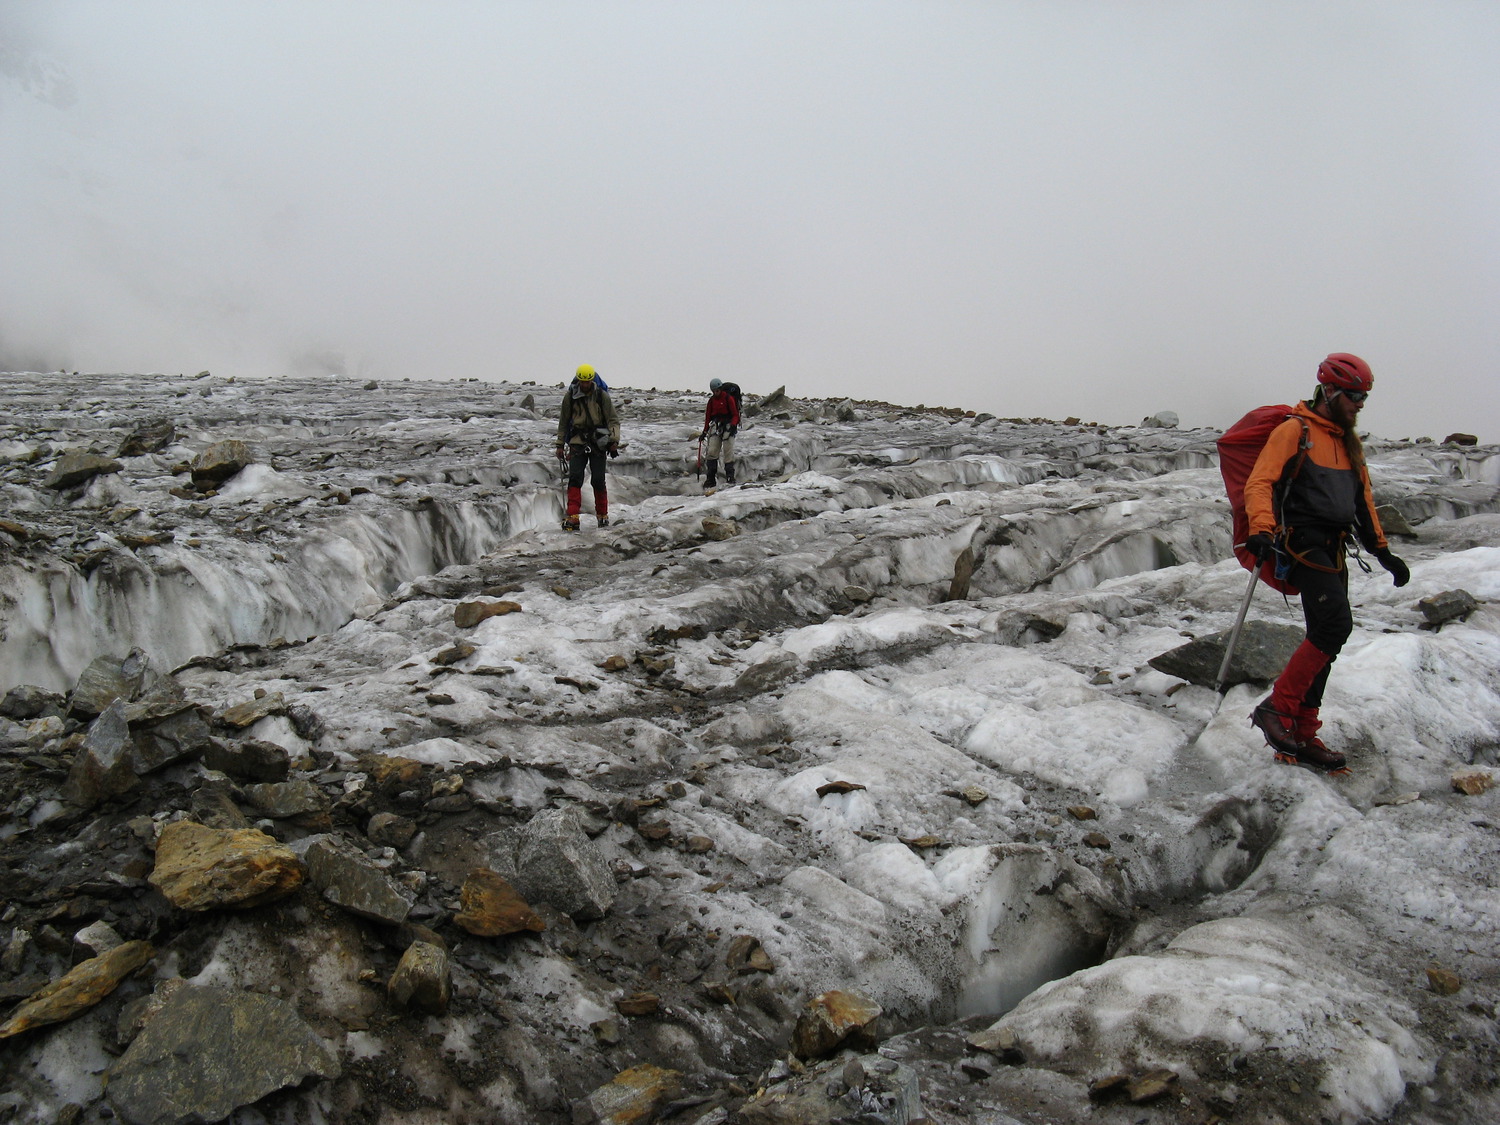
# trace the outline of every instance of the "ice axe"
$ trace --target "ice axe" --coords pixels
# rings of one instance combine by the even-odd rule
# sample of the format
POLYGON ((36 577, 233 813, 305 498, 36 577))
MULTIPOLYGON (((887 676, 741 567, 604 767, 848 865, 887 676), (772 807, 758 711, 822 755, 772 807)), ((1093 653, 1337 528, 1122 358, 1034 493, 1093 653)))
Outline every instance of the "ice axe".
POLYGON ((1234 624, 1230 632, 1223 656, 1214 681, 1215 703, 1213 710, 1188 744, 1189 748, 1195 746, 1219 712, 1224 700, 1223 687, 1238 639, 1259 578, 1259 561, 1251 570, 1249 581, 1234 624))
POLYGON ((1217 697, 1214 713, 1216 714, 1223 700, 1223 687, 1240 634, 1259 579, 1260 561, 1257 559, 1256 565, 1251 568, 1249 581, 1234 624, 1230 632, 1223 657, 1215 677, 1214 688, 1217 697))
POLYGON ((698 440, 697 455, 697 460, 695 472, 695 478, 701 478, 703 466, 703 443, 704 439, 701 434, 698 440))

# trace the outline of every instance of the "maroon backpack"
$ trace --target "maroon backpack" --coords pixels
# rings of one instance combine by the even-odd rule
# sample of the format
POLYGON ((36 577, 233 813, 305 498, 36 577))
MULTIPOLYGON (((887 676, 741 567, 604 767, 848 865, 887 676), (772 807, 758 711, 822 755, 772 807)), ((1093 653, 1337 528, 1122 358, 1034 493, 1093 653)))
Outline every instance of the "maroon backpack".
MULTIPOLYGON (((1250 530, 1244 495, 1245 483, 1272 431, 1294 414, 1290 405, 1268 405, 1253 409, 1227 430, 1217 441, 1221 474, 1224 480, 1232 511, 1232 542, 1235 555, 1247 570, 1256 568, 1255 555, 1244 545, 1250 530)), ((1297 457, 1288 462, 1273 495, 1274 504, 1279 518, 1281 499, 1288 484, 1299 473, 1311 445, 1307 423, 1302 421, 1303 436, 1297 457)), ((1275 576, 1275 557, 1266 560, 1261 566, 1261 577, 1270 587, 1286 594, 1298 594, 1298 588, 1275 576)))

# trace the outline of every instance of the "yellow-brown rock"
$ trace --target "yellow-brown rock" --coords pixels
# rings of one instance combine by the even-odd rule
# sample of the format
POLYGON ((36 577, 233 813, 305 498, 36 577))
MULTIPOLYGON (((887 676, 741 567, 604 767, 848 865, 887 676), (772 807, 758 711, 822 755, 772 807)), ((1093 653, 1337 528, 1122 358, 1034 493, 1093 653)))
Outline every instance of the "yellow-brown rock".
POLYGON ((365 763, 371 777, 383 792, 394 792, 411 787, 420 780, 422 772, 422 763, 412 759, 382 755, 375 755, 365 763))
POLYGON ((151 960, 155 953, 151 943, 144 941, 130 941, 77 965, 64 976, 45 986, 21 1004, 0 1029, 0 1040, 32 1028, 65 1021, 92 1007, 111 993, 124 978, 151 960))
POLYGON ((285 701, 281 693, 270 693, 264 696, 231 706, 218 716, 220 723, 238 729, 244 729, 271 715, 284 713, 286 708, 285 701))
POLYGON ((731 942, 727 950, 725 960, 726 966, 737 973, 762 972, 769 973, 774 972, 774 964, 758 939, 751 935, 738 935, 731 942))
POLYGON ((660 998, 656 994, 648 992, 636 992, 615 1000, 616 1010, 622 1015, 634 1017, 639 1016, 653 1015, 657 1013, 660 1007, 660 998))
POLYGON ((1462 988, 1462 978, 1452 971, 1436 967, 1429 967, 1426 971, 1429 987, 1433 992, 1444 996, 1454 995, 1462 988))
POLYGON ((799 1017, 793 1032, 793 1049, 800 1057, 811 1058, 826 1054, 874 1023, 882 1014, 882 1008, 870 999, 857 993, 832 989, 812 999, 799 1017))
POLYGON ((407 949, 386 987, 393 1002, 432 1014, 440 1014, 446 1011, 451 1000, 451 975, 449 955, 445 949, 425 941, 414 941, 407 949))
POLYGON ((496 601, 485 601, 473 600, 459 603, 455 608, 454 615, 455 626, 461 628, 472 628, 488 618, 522 611, 522 606, 518 603, 506 600, 496 601))
POLYGON ((500 936, 522 931, 541 932, 547 925, 503 877, 489 868, 475 868, 468 875, 460 893, 461 911, 454 916, 453 922, 468 932, 480 936, 500 936))
POLYGON ((200 911, 224 907, 247 908, 282 897, 295 890, 304 881, 305 867, 293 851, 257 829, 214 829, 187 820, 168 824, 158 840, 154 868, 148 880, 175 906, 183 910, 200 911))
POLYGON ((681 1090, 682 1072, 644 1064, 618 1073, 610 1082, 596 1089, 587 1099, 587 1103, 599 1125, 640 1125, 654 1119, 655 1113, 681 1090))
POLYGON ((1478 796, 1489 790, 1494 784, 1493 775, 1488 771, 1480 769, 1465 769, 1456 771, 1451 775, 1451 783, 1454 790, 1469 796, 1478 796))

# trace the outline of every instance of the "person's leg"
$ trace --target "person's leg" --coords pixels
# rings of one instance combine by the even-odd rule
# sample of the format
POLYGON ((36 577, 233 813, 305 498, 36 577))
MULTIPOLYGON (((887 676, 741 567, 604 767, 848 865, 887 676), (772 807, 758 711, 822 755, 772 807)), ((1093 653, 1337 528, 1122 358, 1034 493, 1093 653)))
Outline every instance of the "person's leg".
POLYGON ((1311 589, 1304 588, 1302 594, 1309 641, 1329 657, 1309 682, 1300 699, 1296 713, 1296 734, 1304 744, 1317 743, 1318 747, 1326 749, 1316 735, 1321 726, 1320 709, 1332 665, 1353 630, 1352 612, 1348 598, 1348 568, 1334 575, 1319 572, 1313 580, 1311 589))
POLYGON ((591 481, 594 493, 595 513, 600 526, 606 526, 608 517, 608 503, 606 481, 606 451, 602 449, 593 449, 590 455, 591 481))
POLYGON ((570 453, 565 525, 576 528, 581 506, 581 487, 586 468, 586 461, 581 448, 577 446, 570 446, 570 453))
POLYGON ((734 434, 726 434, 722 442, 721 453, 726 481, 731 485, 736 483, 736 470, 734 456, 735 438, 734 434))
POLYGON ((723 440, 722 434, 716 429, 710 431, 705 450, 705 460, 706 473, 704 481, 704 488, 708 489, 716 487, 717 479, 718 460, 723 440))
POLYGON ((1347 598, 1347 572, 1332 570, 1340 558, 1337 542, 1294 543, 1308 565, 1294 563, 1288 578, 1301 592, 1307 634, 1275 682, 1271 695, 1256 708, 1252 719, 1276 750, 1311 760, 1327 769, 1342 766, 1343 756, 1329 750, 1314 738, 1319 725, 1318 712, 1331 665, 1352 630, 1352 616, 1347 598))

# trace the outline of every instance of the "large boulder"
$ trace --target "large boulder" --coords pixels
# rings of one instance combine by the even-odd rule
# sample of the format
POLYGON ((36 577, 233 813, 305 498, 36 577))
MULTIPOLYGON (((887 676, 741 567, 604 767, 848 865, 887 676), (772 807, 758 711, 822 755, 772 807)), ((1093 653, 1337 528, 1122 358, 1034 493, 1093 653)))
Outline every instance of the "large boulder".
POLYGON ((190 821, 177 821, 165 826, 157 842, 155 865, 148 879, 177 908, 194 912, 224 907, 247 908, 285 896, 300 886, 306 874, 302 863, 289 848, 256 829, 215 829, 190 821))
POLYGON ((588 1125, 631 1125, 656 1119, 656 1113, 681 1092, 683 1075, 679 1071, 658 1067, 649 1063, 632 1067, 620 1072, 609 1082, 599 1087, 574 1107, 573 1120, 588 1125))
POLYGON ((173 442, 176 437, 175 427, 170 419, 156 418, 144 421, 136 425, 123 440, 117 452, 117 457, 137 456, 160 451, 173 442))
POLYGON ((1391 504, 1382 504, 1377 506, 1376 513, 1382 528, 1387 536, 1414 537, 1418 534, 1405 514, 1398 506, 1391 504))
MULTIPOLYGON (((1294 625, 1247 620, 1243 625, 1224 682, 1225 688, 1243 683, 1269 683, 1276 679, 1304 637, 1304 630, 1294 625)), ((1213 687, 1228 641, 1229 631, 1224 631, 1198 639, 1147 660, 1152 668, 1201 686, 1213 687)))
POLYGON ((747 418, 754 417, 763 412, 773 409, 786 407, 788 403, 785 385, 779 387, 758 401, 754 401, 744 407, 742 411, 743 416, 747 418))
POLYGON ((59 458, 53 470, 43 482, 43 487, 59 491, 86 483, 99 475, 119 472, 122 467, 118 461, 90 453, 69 453, 59 458))
POLYGON ((139 784, 134 756, 134 747, 123 701, 115 700, 90 725, 61 790, 64 800, 83 809, 92 809, 103 801, 129 792, 139 784))
POLYGON ((230 741, 210 738, 203 750, 202 759, 204 765, 238 779, 253 782, 279 782, 287 780, 290 770, 290 756, 286 749, 276 743, 257 739, 230 741))
POLYGON ((253 455, 248 445, 241 441, 232 439, 213 444, 202 451, 190 463, 191 476, 195 485, 206 487, 216 486, 231 478, 253 462, 253 455))
POLYGON ((616 894, 615 880, 601 851, 584 833, 578 809, 570 807, 537 814, 523 829, 516 857, 516 887, 528 902, 546 902, 575 919, 588 920, 602 918, 613 904, 616 894))
POLYGON ((147 774, 173 763, 198 756, 209 745, 210 736, 208 724, 200 707, 186 700, 180 700, 147 705, 137 705, 126 709, 135 748, 136 771, 141 774, 147 774))
POLYGON ((124 658, 110 655, 97 656, 81 673, 69 697, 70 710, 76 716, 86 718, 101 714, 117 698, 128 702, 137 698, 145 684, 149 662, 145 653, 137 647, 124 658))
POLYGON ((503 877, 488 868, 475 868, 468 875, 461 889, 461 909, 453 918, 455 925, 477 936, 501 936, 522 931, 541 932, 547 925, 503 877))
POLYGON ((849 1039, 867 1031, 882 1015, 882 1006, 860 993, 842 990, 830 990, 815 997, 807 1003, 794 1028, 792 1043, 794 1051, 801 1057, 810 1058, 828 1054, 849 1039))
POLYGON ((446 950, 435 944, 419 940, 411 943, 405 951, 387 986, 388 994, 396 1004, 431 1014, 440 1014, 446 1011, 451 1000, 451 968, 449 955, 446 950))
POLYGON ((218 1121, 275 1091, 313 1077, 332 1079, 342 1072, 336 1053, 314 1032, 289 1003, 274 997, 219 987, 188 986, 177 988, 151 1017, 110 1072, 107 1093, 114 1108, 129 1125, 178 1125, 218 1121))
POLYGON ((391 924, 399 924, 405 920, 416 897, 350 844, 334 836, 324 835, 313 840, 306 851, 309 879, 328 901, 362 917, 391 924))
POLYGON ((1445 591, 1422 599, 1416 604, 1430 626, 1439 626, 1451 620, 1465 618, 1478 608, 1478 602, 1470 592, 1460 589, 1445 591))
POLYGON ((306 778, 296 778, 290 780, 250 784, 243 787, 245 799, 263 816, 274 819, 316 818, 330 810, 331 803, 326 794, 312 781, 306 778))
POLYGON ((19 685, 10 689, 0 701, 0 716, 16 720, 28 720, 50 715, 60 718, 67 714, 66 701, 62 695, 33 685, 19 685))

